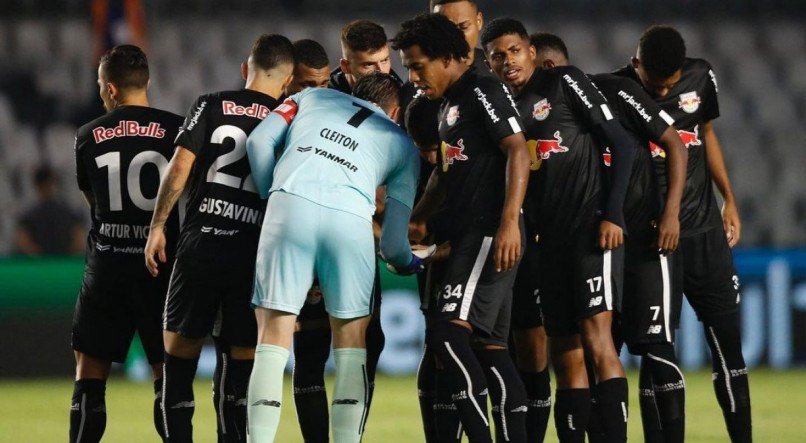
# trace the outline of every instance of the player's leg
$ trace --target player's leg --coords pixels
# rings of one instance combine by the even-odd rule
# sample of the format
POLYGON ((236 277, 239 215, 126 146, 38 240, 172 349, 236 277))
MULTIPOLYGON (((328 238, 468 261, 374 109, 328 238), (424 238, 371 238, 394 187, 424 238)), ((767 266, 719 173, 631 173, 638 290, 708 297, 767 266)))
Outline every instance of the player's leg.
POLYGON ((713 381, 717 399, 722 409, 729 435, 733 442, 746 442, 752 439, 751 411, 748 372, 742 353, 739 308, 740 295, 738 278, 736 274, 731 252, 722 229, 713 229, 707 232, 681 240, 680 251, 683 255, 684 278, 683 287, 686 296, 703 324, 712 359, 713 381))
POLYGON ((303 438, 307 442, 315 443, 328 441, 329 427, 329 412, 324 377, 325 365, 330 354, 331 342, 331 331, 321 292, 317 283, 308 294, 307 299, 298 319, 294 336, 294 366, 292 376, 294 399, 297 412, 297 417, 303 438))
POLYGON ((247 395, 248 431, 250 440, 256 443, 272 442, 279 424, 282 401, 283 373, 288 360, 297 317, 305 301, 306 295, 313 283, 315 256, 320 235, 319 231, 320 207, 309 201, 283 192, 274 192, 269 199, 266 212, 274 215, 264 221, 257 252, 252 302, 257 320, 258 342, 247 395))
POLYGON ((179 258, 175 264, 165 306, 163 340, 165 348, 163 375, 161 411, 165 437, 173 442, 192 442, 192 420, 195 410, 195 400, 193 385, 199 358, 205 337, 210 334, 219 308, 218 298, 213 279, 217 272, 204 266, 179 258))
POLYGON ((376 261, 375 276, 372 292, 372 315, 367 330, 366 336, 367 358, 367 367, 369 383, 369 400, 368 411, 369 411, 374 393, 375 377, 379 359, 385 345, 385 335, 382 328, 381 319, 381 295, 380 272, 376 261))
POLYGON ((528 409, 526 421, 526 429, 528 441, 533 442, 543 441, 547 427, 551 406, 551 398, 550 377, 548 367, 548 341, 543 323, 537 277, 539 273, 537 244, 530 240, 520 265, 513 289, 512 334, 514 345, 516 365, 525 388, 528 401, 528 409))
POLYGON ((111 365, 111 361, 95 358, 75 350, 76 366, 76 377, 70 411, 70 442, 99 442, 104 432, 106 424, 105 389, 111 365))
POLYGON ((550 349, 557 387, 555 395, 554 418, 557 434, 561 442, 584 443, 585 439, 585 433, 590 415, 590 409, 591 397, 587 374, 585 368, 585 356, 579 335, 557 335, 551 334, 550 349))
POLYGON ((164 431, 163 416, 161 407, 162 401, 163 369, 165 353, 162 329, 162 319, 166 295, 170 279, 169 267, 166 263, 165 268, 156 279, 144 272, 139 285, 135 286, 132 291, 135 298, 133 304, 139 308, 136 317, 136 326, 139 337, 148 362, 152 370, 154 401, 152 406, 153 422, 157 432, 164 441, 164 431))
POLYGON ((333 334, 333 348, 336 371, 331 414, 332 429, 334 441, 343 442, 360 442, 366 421, 369 403, 369 380, 367 372, 367 362, 366 335, 370 320, 369 316, 350 319, 331 318, 331 323, 333 334))

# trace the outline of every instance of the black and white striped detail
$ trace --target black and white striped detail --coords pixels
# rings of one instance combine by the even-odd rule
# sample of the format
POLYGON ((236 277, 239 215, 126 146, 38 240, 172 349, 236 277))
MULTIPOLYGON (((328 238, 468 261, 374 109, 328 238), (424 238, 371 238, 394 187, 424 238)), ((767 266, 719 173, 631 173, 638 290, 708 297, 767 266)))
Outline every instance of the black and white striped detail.
MULTIPOLYGON (((162 422, 164 435, 165 439, 170 438, 168 423, 167 414, 166 395, 165 395, 167 383, 167 376, 166 365, 167 364, 163 363, 163 368, 162 389, 161 396, 160 407, 162 414, 162 422)), ((167 306, 167 299, 166 301, 166 308, 167 306)))
POLYGON ((662 282, 663 323, 664 332, 667 343, 672 343, 671 326, 670 322, 671 304, 671 282, 668 261, 668 257, 664 254, 660 254, 660 262, 662 282))
POLYGON ((491 248, 493 237, 484 237, 480 249, 479 253, 476 258, 465 288, 461 305, 459 319, 466 321, 468 318, 475 290, 491 248))
POLYGON ((490 367, 492 373, 494 374, 500 386, 502 395, 499 407, 500 421, 501 419, 502 434, 504 438, 504 441, 510 441, 508 431, 508 427, 506 419, 506 408, 507 392, 506 385, 502 377, 499 372, 495 366, 490 367))
POLYGON ((716 335, 712 327, 708 326, 708 330, 714 343, 714 346, 720 361, 722 371, 725 382, 726 390, 730 403, 730 413, 736 413, 736 404, 732 389, 731 378, 731 374, 729 370, 716 335))
POLYGON ((226 353, 221 353, 222 361, 222 367, 221 378, 219 384, 219 401, 218 414, 219 423, 221 428, 222 434, 227 434, 224 412, 225 408, 224 406, 226 398, 225 387, 227 374, 228 364, 228 357, 226 353))
POLYGON ((442 342, 451 357, 463 373, 467 386, 467 396, 470 401, 482 419, 486 426, 490 426, 486 415, 476 400, 473 390, 473 384, 470 376, 467 370, 452 348, 449 342, 442 342))
POLYGON ((81 418, 78 432, 76 440, 77 443, 80 443, 82 438, 85 424, 86 416, 86 400, 87 394, 83 392, 81 399, 80 408, 81 414, 81 418))
POLYGON ((603 253, 602 273, 604 292, 604 298, 607 310, 613 310, 613 302, 612 279, 612 250, 608 250, 603 253))

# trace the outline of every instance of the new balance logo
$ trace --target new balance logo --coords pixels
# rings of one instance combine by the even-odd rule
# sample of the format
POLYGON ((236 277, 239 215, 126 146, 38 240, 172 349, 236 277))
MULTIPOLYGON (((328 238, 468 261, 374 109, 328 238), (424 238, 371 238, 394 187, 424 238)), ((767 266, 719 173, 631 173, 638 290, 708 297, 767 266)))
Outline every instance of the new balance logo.
POLYGON ((332 405, 356 405, 360 402, 359 401, 355 399, 334 399, 332 403, 332 405))
POLYGON ((278 401, 273 400, 261 399, 262 400, 258 400, 251 405, 254 406, 262 406, 281 407, 281 403, 278 401))
POLYGON ((589 306, 587 307, 593 307, 601 305, 603 298, 603 296, 598 296, 590 299, 589 306))
POLYGON ((525 405, 512 409, 510 412, 513 413, 517 413, 524 412, 524 413, 528 411, 528 407, 525 405))
POLYGON ((448 303, 444 305, 442 309, 442 312, 454 312, 457 307, 457 303, 448 303))
POLYGON ((660 334, 662 330, 662 326, 660 325, 651 325, 648 329, 647 334, 660 334))
POLYGON ((312 147, 310 146, 308 147, 296 147, 297 151, 302 152, 308 152, 312 150, 312 147))
POLYGON ((108 250, 113 246, 109 245, 96 244, 96 249, 103 252, 108 250))
POLYGON ((175 404, 170 407, 170 409, 190 408, 194 408, 195 406, 195 401, 184 401, 175 404))

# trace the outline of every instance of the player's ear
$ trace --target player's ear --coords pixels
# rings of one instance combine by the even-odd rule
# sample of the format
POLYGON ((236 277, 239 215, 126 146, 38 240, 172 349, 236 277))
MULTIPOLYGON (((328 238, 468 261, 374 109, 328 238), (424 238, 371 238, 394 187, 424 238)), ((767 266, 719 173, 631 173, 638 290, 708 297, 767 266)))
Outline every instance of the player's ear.
POLYGON ((633 67, 634 68, 638 68, 640 65, 640 60, 636 57, 632 57, 631 59, 631 63, 633 67))
POLYGON ((543 63, 543 67, 546 69, 551 69, 555 67, 555 65, 554 61, 550 59, 546 59, 543 63))
POLYGON ((340 58, 339 64, 341 69, 343 73, 348 74, 352 74, 351 71, 349 63, 345 58, 340 58))
POLYGON ((119 95, 120 91, 117 86, 113 83, 107 81, 106 85, 109 96, 110 99, 114 102, 120 101, 119 100, 119 95))
POLYGON ((401 109, 399 105, 397 105, 387 112, 387 114, 391 120, 397 122, 400 114, 400 109, 401 109))
POLYGON ((476 20, 479 31, 480 30, 483 28, 484 20, 483 15, 481 11, 478 11, 477 13, 476 20))
POLYGON ((241 72, 242 78, 245 82, 247 80, 248 76, 248 66, 247 62, 242 62, 241 67, 241 72))
POLYGON ((529 55, 531 60, 535 60, 537 56, 536 54, 536 50, 535 46, 531 45, 529 47, 529 55))

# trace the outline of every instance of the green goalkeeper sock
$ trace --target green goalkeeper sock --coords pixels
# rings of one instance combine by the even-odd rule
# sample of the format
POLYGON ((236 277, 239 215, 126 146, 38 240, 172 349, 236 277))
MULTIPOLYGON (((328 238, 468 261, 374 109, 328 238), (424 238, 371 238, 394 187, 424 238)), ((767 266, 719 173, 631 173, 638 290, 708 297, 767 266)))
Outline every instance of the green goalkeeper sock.
POLYGON ((336 376, 331 413, 331 419, 334 441, 338 443, 360 442, 367 411, 368 389, 368 382, 366 368, 366 349, 356 348, 342 348, 333 350, 336 370, 336 376))
POLYGON ((247 402, 248 406, 248 430, 250 441, 256 443, 273 442, 279 425, 282 399, 284 369, 289 357, 289 350, 279 346, 262 344, 257 346, 255 355, 254 366, 249 382, 247 402))

